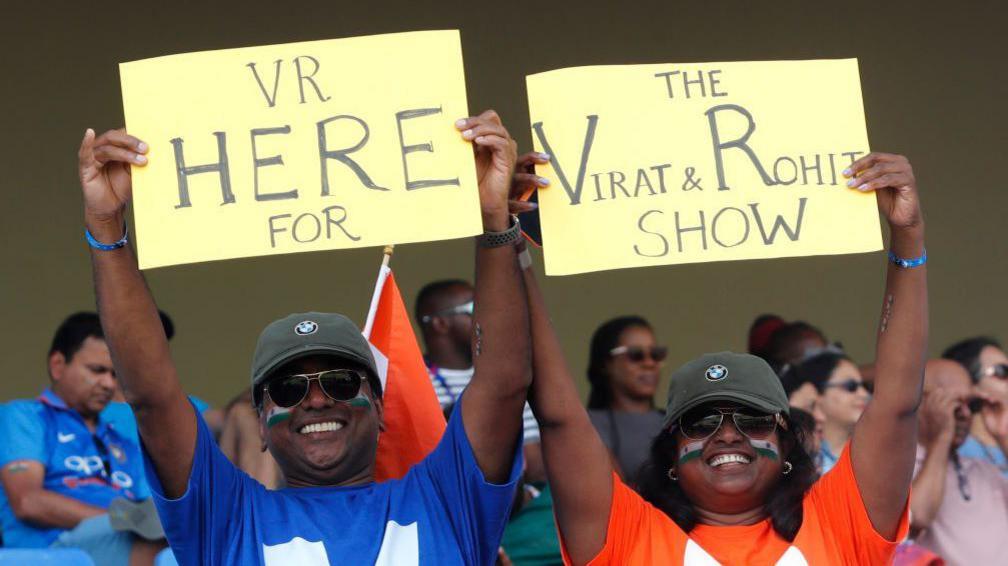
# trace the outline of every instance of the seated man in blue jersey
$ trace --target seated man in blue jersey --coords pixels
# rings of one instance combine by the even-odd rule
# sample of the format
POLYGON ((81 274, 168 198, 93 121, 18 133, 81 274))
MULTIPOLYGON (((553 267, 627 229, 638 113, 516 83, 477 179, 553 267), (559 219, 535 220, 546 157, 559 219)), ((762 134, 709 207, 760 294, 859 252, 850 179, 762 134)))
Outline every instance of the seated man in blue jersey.
MULTIPOLYGON (((531 378, 528 314, 515 246, 520 235, 507 210, 516 153, 515 144, 493 111, 457 121, 462 137, 474 144, 484 235, 477 238, 475 319, 473 337, 475 373, 436 449, 402 479, 375 484, 373 471, 379 433, 382 428, 382 392, 372 353, 356 327, 340 314, 304 313, 272 322, 262 333, 253 359, 252 384, 264 443, 280 466, 289 487, 271 492, 235 468, 214 444, 207 427, 183 393, 155 305, 129 245, 109 245, 124 240, 124 209, 131 195, 129 167, 145 165, 147 144, 119 129, 98 136, 88 129, 79 152, 79 166, 100 314, 126 398, 134 409, 145 453, 148 476, 167 537, 179 564, 327 565, 332 564, 493 564, 521 468, 522 409, 531 378)), ((317 271, 290 274, 294 293, 299 279, 318 277, 317 271)))
POLYGON ((112 397, 115 382, 112 363, 97 314, 82 312, 69 316, 56 331, 49 353, 48 368, 51 384, 36 400, 18 400, 8 403, 0 415, 0 476, 6 497, 0 505, 0 520, 5 546, 26 548, 59 547, 79 547, 89 553, 97 564, 127 565, 132 552, 134 563, 151 563, 154 554, 163 544, 150 543, 127 532, 116 531, 111 527, 107 510, 114 497, 137 498, 136 488, 143 478, 140 448, 99 415, 112 397))

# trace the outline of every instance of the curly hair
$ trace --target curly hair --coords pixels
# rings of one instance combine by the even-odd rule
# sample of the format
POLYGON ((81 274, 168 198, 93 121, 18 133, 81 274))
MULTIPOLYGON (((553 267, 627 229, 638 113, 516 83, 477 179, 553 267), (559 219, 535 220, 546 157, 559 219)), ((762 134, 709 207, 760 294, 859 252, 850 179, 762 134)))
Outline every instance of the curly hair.
MULTIPOLYGON (((804 448, 807 431, 785 416, 785 426, 778 429, 782 452, 793 466, 791 472, 782 476, 768 497, 765 503, 773 528, 782 539, 792 543, 803 522, 803 500, 807 490, 818 480, 818 472, 811 457, 804 448)), ((680 484, 668 478, 668 470, 676 465, 677 441, 675 433, 666 429, 656 437, 652 444, 650 458, 641 469, 638 476, 639 491, 643 498, 670 517, 687 534, 696 526, 698 519, 693 503, 680 484)))

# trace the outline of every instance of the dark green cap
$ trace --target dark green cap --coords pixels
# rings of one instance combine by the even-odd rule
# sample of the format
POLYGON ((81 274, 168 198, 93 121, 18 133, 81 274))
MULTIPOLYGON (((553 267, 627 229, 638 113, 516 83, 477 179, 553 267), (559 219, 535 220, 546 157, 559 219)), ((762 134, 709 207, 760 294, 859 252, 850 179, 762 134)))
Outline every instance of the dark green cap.
POLYGON ((780 413, 789 415, 789 402, 779 378, 764 360, 756 356, 725 351, 704 355, 680 367, 671 376, 664 427, 667 428, 689 410, 712 401, 731 401, 769 414, 780 413))
POLYGON ((382 395, 375 361, 369 345, 356 325, 344 315, 332 313, 309 312, 292 314, 269 324, 260 335, 253 358, 251 376, 254 403, 259 404, 257 390, 273 371, 290 361, 307 355, 326 354, 345 359, 366 369, 376 395, 382 395))

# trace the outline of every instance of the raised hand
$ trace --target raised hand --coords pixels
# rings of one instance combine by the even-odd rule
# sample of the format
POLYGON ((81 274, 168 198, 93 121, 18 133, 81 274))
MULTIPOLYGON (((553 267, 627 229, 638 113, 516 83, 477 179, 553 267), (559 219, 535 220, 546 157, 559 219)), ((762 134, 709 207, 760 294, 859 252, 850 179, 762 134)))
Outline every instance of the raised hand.
POLYGON ((144 166, 147 162, 145 154, 149 146, 140 140, 127 134, 124 129, 110 130, 97 137, 90 127, 85 133, 79 152, 79 175, 84 199, 86 223, 99 239, 117 234, 121 235, 123 212, 131 197, 130 166, 144 166))
POLYGON ((474 147, 484 229, 492 231, 502 231, 507 229, 510 222, 508 218, 508 202, 517 155, 517 144, 511 137, 495 111, 488 110, 479 115, 458 120, 455 125, 462 133, 463 138, 473 143, 474 147))
POLYGON ((955 433, 955 412, 961 401, 945 389, 937 388, 927 392, 924 398, 920 412, 919 442, 931 450, 947 450, 951 447, 955 433))
POLYGON ((518 214, 527 212, 537 209, 537 204, 525 201, 533 190, 549 187, 549 180, 535 174, 535 165, 549 163, 551 157, 547 154, 536 152, 528 152, 517 158, 509 199, 509 209, 512 214, 518 214))
POLYGON ((891 228, 895 230, 904 229, 909 230, 922 226, 923 220, 916 182, 911 165, 905 156, 887 153, 873 152, 854 162, 843 174, 849 177, 848 186, 861 191, 876 191, 879 210, 886 218, 891 228))

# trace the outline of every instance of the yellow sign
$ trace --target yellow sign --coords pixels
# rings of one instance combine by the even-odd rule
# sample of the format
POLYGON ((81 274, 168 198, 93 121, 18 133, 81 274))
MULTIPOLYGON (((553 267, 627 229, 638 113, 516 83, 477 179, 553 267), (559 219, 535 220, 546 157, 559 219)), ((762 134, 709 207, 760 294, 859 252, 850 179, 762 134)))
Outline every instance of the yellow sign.
POLYGON ((868 151, 857 60, 710 63, 583 67, 553 71, 526 77, 535 150, 551 154, 552 160, 537 172, 551 180, 550 188, 539 191, 541 224, 547 274, 560 275, 630 267, 729 260, 865 252, 882 248, 876 198, 847 188, 843 170, 868 151))
POLYGON ((480 233, 481 225, 472 149, 453 126, 457 119, 468 115, 460 41, 458 31, 428 31, 256 47, 168 56, 120 65, 127 131, 150 144, 148 166, 133 168, 136 235, 141 268, 251 256, 456 238, 480 233))

